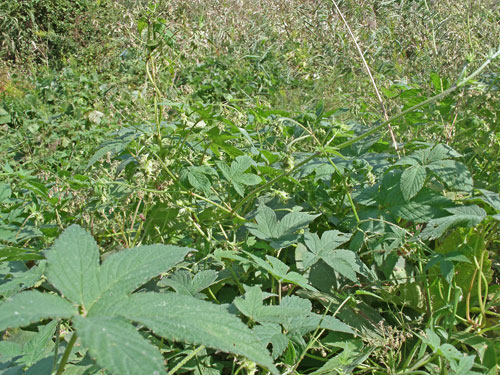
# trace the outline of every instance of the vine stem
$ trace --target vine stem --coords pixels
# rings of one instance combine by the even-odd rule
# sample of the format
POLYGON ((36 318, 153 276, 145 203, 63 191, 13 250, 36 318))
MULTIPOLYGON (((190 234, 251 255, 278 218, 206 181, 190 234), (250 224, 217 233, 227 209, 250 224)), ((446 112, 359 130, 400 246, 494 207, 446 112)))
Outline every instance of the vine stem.
POLYGON ((364 54, 356 38, 344 16, 337 4, 336 0, 332 0, 333 5, 341 18, 351 37, 354 43, 364 65, 373 87, 383 113, 384 119, 387 123, 387 126, 390 133, 394 149, 399 154, 397 142, 391 125, 388 121, 389 117, 385 106, 370 68, 364 56, 364 54))
POLYGON ((73 332, 72 336, 66 348, 62 358, 57 372, 56 375, 62 375, 64 371, 65 367, 66 364, 68 360, 72 350, 76 342, 77 337, 76 332, 73 332))
POLYGON ((192 358, 198 354, 201 350, 205 349, 205 345, 201 345, 180 361, 172 370, 167 373, 167 375, 172 375, 174 374, 192 358))
MULTIPOLYGON (((392 122, 401 118, 407 114, 412 112, 419 108, 434 102, 448 95, 466 84, 478 75, 495 59, 500 55, 500 48, 495 53, 488 58, 478 69, 468 76, 444 91, 393 116, 387 120, 358 136, 331 148, 337 151, 350 146, 355 143, 379 131, 392 122)), ((263 185, 259 186, 238 202, 234 207, 230 214, 234 216, 237 214, 237 210, 243 206, 246 202, 262 191, 271 186, 278 181, 287 176, 313 159, 323 154, 324 150, 320 150, 315 152, 292 168, 283 172, 263 185)))

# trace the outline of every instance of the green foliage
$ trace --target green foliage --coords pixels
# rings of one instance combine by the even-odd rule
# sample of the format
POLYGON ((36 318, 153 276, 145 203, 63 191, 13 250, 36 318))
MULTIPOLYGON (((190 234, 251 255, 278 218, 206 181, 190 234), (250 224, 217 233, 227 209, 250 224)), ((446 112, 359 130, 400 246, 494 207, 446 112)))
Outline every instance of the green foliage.
POLYGON ((3 31, 1 45, 3 53, 0 57, 6 59, 14 59, 20 62, 27 59, 39 58, 37 59, 56 61, 66 53, 73 52, 85 42, 86 34, 91 30, 85 20, 87 10, 92 3, 88 0, 66 1, 42 0, 30 0, 20 2, 4 1, 0 2, 0 12, 2 21, 0 25, 3 31))
MULTIPOLYGON (((180 294, 131 293, 151 278, 169 269, 182 260, 191 249, 172 246, 156 245, 134 248, 107 257, 103 264, 99 266, 99 251, 92 237, 77 226, 70 226, 46 253, 48 265, 47 279, 64 297, 36 291, 21 292, 0 305, 0 330, 28 325, 47 318, 72 319, 76 333, 97 363, 114 374, 133 374, 145 368, 153 373, 164 373, 162 357, 157 348, 142 337, 126 319, 143 324, 162 336, 208 346, 225 351, 243 355, 273 370, 273 365, 265 349, 250 330, 224 308, 180 294)), ((60 364, 60 370, 65 366, 65 361, 60 364)), ((74 342, 65 350, 71 350, 74 342)))
POLYGON ((228 374, 466 374, 498 372, 498 311, 500 307, 498 225, 500 218, 498 62, 490 48, 499 40, 498 6, 488 2, 344 1, 337 3, 358 42, 382 98, 372 94, 374 86, 341 16, 326 2, 192 2, 50 1, 0 2, 2 56, 24 65, 0 65, 0 157, 0 244, 0 372, 7 374, 72 375, 161 373, 228 374))

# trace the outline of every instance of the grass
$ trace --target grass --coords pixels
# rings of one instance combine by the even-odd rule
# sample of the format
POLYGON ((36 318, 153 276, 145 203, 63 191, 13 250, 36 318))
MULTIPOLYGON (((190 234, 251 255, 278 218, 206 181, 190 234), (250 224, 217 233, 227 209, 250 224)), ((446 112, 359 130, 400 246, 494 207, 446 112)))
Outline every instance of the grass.
MULTIPOLYGON (((10 46, 0 68, 0 156, 2 160, 0 191, 0 326, 4 329, 0 350, 2 367, 29 373, 131 373, 142 363, 165 373, 267 374, 275 367, 283 374, 497 374, 499 366, 500 265, 498 227, 500 203, 498 107, 499 59, 492 59, 500 41, 499 7, 496 1, 321 1, 127 1, 87 2, 69 33, 59 39, 20 29, 12 5, 0 3, 0 22, 10 25, 0 44, 10 46), (153 261, 128 276, 145 280, 138 290, 129 290, 127 298, 137 303, 129 310, 96 312, 96 319, 124 319, 141 325, 109 323, 112 338, 100 337, 86 314, 88 303, 101 284, 80 302, 72 293, 72 277, 61 284, 60 277, 90 254, 104 263, 157 243, 186 248, 183 255, 160 271, 153 261), (189 331, 143 321, 163 298, 176 307, 158 317, 189 327, 188 316, 212 314, 245 332, 246 342, 238 342, 237 331, 223 335, 224 324, 209 321, 189 331), (79 306, 73 315, 52 310, 23 324, 13 320, 11 312, 33 298, 56 299, 63 305, 79 306), (150 362, 116 339, 126 332, 135 345, 148 349, 150 362), (112 360, 119 357, 131 360, 127 369, 112 360), (98 248, 73 245, 92 242, 95 238, 98 248), (66 257, 58 243, 68 242, 66 257), (38 56, 31 49, 33 44, 41 46, 38 56), (232 348, 226 339, 242 345, 232 348)), ((73 280, 88 278, 93 267, 86 267, 73 280)))

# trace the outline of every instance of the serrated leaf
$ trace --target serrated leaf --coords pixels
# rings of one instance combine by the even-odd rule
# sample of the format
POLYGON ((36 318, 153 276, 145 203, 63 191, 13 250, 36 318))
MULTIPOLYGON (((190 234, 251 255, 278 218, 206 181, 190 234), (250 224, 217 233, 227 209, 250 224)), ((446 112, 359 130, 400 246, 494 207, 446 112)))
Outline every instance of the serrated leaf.
POLYGON ((257 325, 252 329, 256 334, 266 345, 271 344, 273 349, 272 350, 272 355, 274 359, 278 358, 284 352, 288 345, 289 340, 282 332, 282 328, 277 324, 271 324, 266 323, 259 325, 257 325))
POLYGON ((46 356, 53 345, 52 338, 55 332, 57 324, 57 320, 53 320, 53 321, 39 328, 39 332, 27 343, 24 345, 23 349, 24 355, 23 360, 26 366, 31 366, 35 363, 41 360, 46 356))
POLYGON ((479 190, 483 196, 481 199, 493 208, 495 211, 500 212, 500 199, 499 194, 494 192, 483 189, 479 189, 479 190))
POLYGON ((264 309, 263 300, 264 297, 261 289, 257 285, 252 287, 247 287, 244 296, 240 296, 235 298, 233 302, 235 306, 241 313, 249 318, 254 321, 257 321, 260 315, 264 309))
POLYGON ((315 233, 308 233, 304 234, 304 241, 310 251, 302 251, 302 265, 306 270, 313 265, 325 254, 335 249, 339 246, 349 241, 352 235, 335 230, 327 231, 322 234, 321 238, 315 233))
POLYGON ((230 168, 225 163, 221 161, 217 162, 217 165, 222 172, 224 176, 233 186, 239 195, 243 197, 244 195, 244 186, 256 185, 262 181, 260 177, 254 174, 250 173, 245 173, 247 169, 251 167, 254 164, 253 159, 246 155, 238 156, 232 163, 230 168))
POLYGON ((87 307, 98 297, 100 290, 98 283, 99 259, 99 250, 95 241, 92 236, 83 229, 77 225, 72 225, 66 229, 54 243, 50 249, 44 253, 48 261, 47 272, 47 278, 50 283, 60 291, 63 296, 74 302, 87 307))
POLYGON ((370 278, 370 273, 368 269, 354 252, 349 250, 337 249, 336 248, 350 239, 352 235, 336 231, 328 231, 323 234, 321 238, 316 233, 306 233, 304 237, 307 248, 311 251, 308 251, 301 247, 297 247, 298 255, 303 267, 308 268, 315 264, 318 260, 322 260, 336 272, 352 281, 357 282, 356 274, 360 274, 370 278))
POLYGON ((300 236, 294 233, 304 228, 320 215, 312 215, 301 212, 291 212, 284 216, 281 221, 277 220, 275 212, 270 207, 263 205, 261 205, 255 218, 257 223, 250 223, 246 225, 250 233, 263 240, 270 241, 271 246, 276 249, 284 248, 296 242, 299 237, 300 236))
POLYGON ((295 272, 288 272, 290 268, 287 265, 277 258, 267 255, 266 256, 266 260, 269 262, 266 262, 262 259, 250 253, 246 252, 247 255, 254 260, 257 265, 263 268, 267 271, 274 277, 278 280, 284 282, 288 282, 310 290, 316 290, 308 284, 307 279, 303 276, 295 272))
POLYGON ((412 166, 412 167, 405 169, 401 175, 400 188, 402 193, 405 200, 408 201, 416 195, 423 188, 427 175, 425 167, 419 166, 412 166))
POLYGON ((210 167, 206 166, 190 166, 181 174, 181 179, 187 179, 190 185, 194 188, 202 191, 206 194, 210 193, 211 184, 210 180, 208 176, 213 175, 217 175, 214 169, 210 167))
POLYGON ((23 272, 14 273, 12 279, 0 285, 0 295, 5 297, 9 297, 22 290, 30 288, 34 286, 40 280, 45 269, 46 263, 47 262, 43 261, 37 266, 33 267, 27 271, 23 272))
POLYGON ((460 206, 446 209, 452 215, 441 218, 433 219, 428 223, 426 227, 422 232, 420 236, 425 240, 430 240, 441 237, 448 229, 458 226, 472 227, 479 224, 486 216, 486 212, 480 207, 475 205, 469 206, 460 206))
POLYGON ((99 365, 103 367, 112 374, 117 375, 156 375, 165 374, 162 356, 158 349, 141 336, 131 324, 117 317, 112 318, 108 317, 91 317, 83 318, 79 316, 74 318, 74 325, 78 335, 83 344, 88 347, 91 355, 99 365))
POLYGON ((158 245, 147 245, 121 251, 106 258, 100 269, 99 276, 99 280, 100 300, 89 310, 89 314, 94 314, 101 309, 100 304, 107 305, 106 299, 114 302, 118 295, 127 295, 154 277, 168 270, 183 259, 187 253, 195 250, 188 248, 169 245, 158 245))
POLYGON ((264 366, 274 373, 278 373, 266 349, 252 331, 235 316, 230 314, 224 307, 191 297, 177 294, 138 293, 130 296, 119 310, 119 314, 129 319, 145 325, 157 334, 169 339, 184 341, 192 344, 203 345, 226 352, 242 355, 264 366))
POLYGON ((178 293, 192 296, 197 298, 206 299, 205 295, 199 292, 207 288, 214 283, 217 278, 217 272, 212 270, 206 270, 196 273, 194 277, 192 277, 190 272, 186 270, 179 270, 172 275, 167 279, 162 280, 157 284, 160 286, 168 286, 174 289, 178 293))
POLYGON ((427 166, 427 168, 433 172, 439 179, 451 189, 461 191, 470 192, 473 188, 473 181, 471 173, 465 165, 455 160, 439 160, 427 166))
POLYGON ((41 319, 56 318, 69 318, 77 313, 76 309, 68 302, 58 296, 50 294, 44 294, 37 291, 26 291, 18 294, 13 297, 8 299, 0 304, 0 331, 10 328, 22 327, 40 321, 41 319))

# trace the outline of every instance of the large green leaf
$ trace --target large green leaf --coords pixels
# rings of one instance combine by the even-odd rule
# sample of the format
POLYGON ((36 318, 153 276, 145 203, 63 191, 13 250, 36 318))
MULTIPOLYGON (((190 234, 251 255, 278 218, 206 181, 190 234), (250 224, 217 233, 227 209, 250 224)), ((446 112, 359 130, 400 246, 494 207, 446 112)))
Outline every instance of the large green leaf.
POLYGON ((441 237, 448 229, 458 226, 472 227, 479 224, 486 216, 486 212, 480 207, 475 205, 469 206, 461 206, 445 209, 452 215, 441 218, 434 219, 430 221, 422 232, 421 237, 426 240, 430 240, 441 237))
POLYGON ((403 171, 401 175, 400 187, 402 194, 406 201, 408 201, 416 195, 423 188, 427 175, 425 167, 419 166, 412 166, 403 171))
POLYGON ((227 352, 242 355, 264 366, 274 373, 278 373, 266 349, 254 333, 235 316, 229 313, 224 307, 200 300, 190 296, 175 294, 139 293, 131 296, 117 310, 120 315, 149 327, 154 333, 169 339, 204 345, 227 352))
POLYGON ((454 160, 438 160, 427 166, 428 169, 435 173, 436 176, 451 189, 454 190, 469 192, 473 190, 473 180, 470 172, 464 164, 454 160))
POLYGON ((250 233, 263 240, 270 241, 271 246, 276 249, 278 249, 289 246, 297 241, 299 237, 295 232, 306 227, 310 223, 320 215, 311 215, 306 213, 293 211, 284 216, 281 221, 278 221, 275 212, 268 206, 263 205, 258 208, 258 212, 256 216, 256 223, 250 223, 246 225, 250 233))
POLYGON ((68 302, 58 296, 49 294, 44 294, 37 291, 22 292, 7 300, 0 305, 0 331, 10 328, 22 327, 40 321, 41 319, 56 318, 69 318, 77 313, 76 309, 68 302))
POLYGON ((45 254, 48 261, 47 274, 48 281, 58 289, 65 297, 74 302, 87 307, 99 296, 100 290, 98 283, 99 259, 99 250, 95 241, 92 236, 83 229, 75 224, 66 229, 45 254))
POLYGON ((141 336, 131 324, 118 317, 92 317, 84 318, 77 316, 74 320, 74 324, 76 331, 82 342, 88 348, 91 355, 99 365, 103 367, 109 372, 114 375, 156 375, 165 374, 162 355, 158 349, 141 336))
POLYGON ((147 245, 121 251, 110 256, 104 261, 100 269, 99 276, 100 299, 89 311, 90 314, 96 314, 96 311, 102 308, 102 305, 108 305, 108 302, 114 302, 119 295, 124 296, 132 292, 140 286, 159 274, 168 270, 183 259, 187 253, 195 250, 187 248, 168 245, 156 244, 158 245, 147 245))

